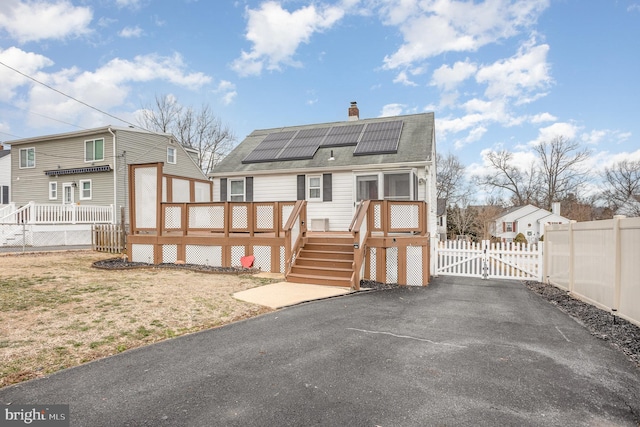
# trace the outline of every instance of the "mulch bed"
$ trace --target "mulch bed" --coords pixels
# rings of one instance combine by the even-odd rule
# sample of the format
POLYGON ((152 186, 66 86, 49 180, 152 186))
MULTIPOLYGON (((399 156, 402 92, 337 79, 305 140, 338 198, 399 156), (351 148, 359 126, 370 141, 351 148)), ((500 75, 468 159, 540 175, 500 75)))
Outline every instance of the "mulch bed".
POLYGON ((115 270, 138 269, 142 268, 151 269, 186 269, 198 272, 220 274, 258 274, 261 270, 257 268, 229 267, 218 267, 196 264, 184 264, 164 263, 155 265, 141 262, 130 262, 120 257, 93 262, 93 267, 101 269, 115 270))
POLYGON ((609 342, 614 347, 623 352, 636 366, 640 368, 640 327, 608 312, 572 297, 565 291, 548 284, 526 281, 525 286, 542 297, 546 300, 574 318, 588 329, 592 335, 609 342))

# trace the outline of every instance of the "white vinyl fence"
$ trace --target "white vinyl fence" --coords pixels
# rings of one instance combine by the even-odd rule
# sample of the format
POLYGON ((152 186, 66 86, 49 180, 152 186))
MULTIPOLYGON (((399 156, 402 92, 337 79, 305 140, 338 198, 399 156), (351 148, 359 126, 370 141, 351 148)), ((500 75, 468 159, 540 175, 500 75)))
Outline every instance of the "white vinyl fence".
POLYGON ((611 310, 617 315, 639 326, 640 320, 640 218, 616 218, 609 220, 564 224, 547 226, 544 233, 545 243, 545 266, 544 279, 555 286, 570 292, 573 296, 606 310, 611 310))
POLYGON ((489 241, 475 242, 469 242, 462 240, 449 240, 439 242, 437 252, 437 275, 449 275, 498 279, 519 279, 540 280, 542 273, 542 243, 534 244, 508 243, 493 243, 489 241))

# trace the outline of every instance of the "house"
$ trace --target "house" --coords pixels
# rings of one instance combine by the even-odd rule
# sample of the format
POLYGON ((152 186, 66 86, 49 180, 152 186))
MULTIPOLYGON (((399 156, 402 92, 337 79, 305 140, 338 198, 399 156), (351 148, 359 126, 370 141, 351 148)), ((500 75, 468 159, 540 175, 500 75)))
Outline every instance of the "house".
MULTIPOLYGON (((127 165, 148 162, 164 162, 163 170, 165 174, 195 178, 207 183, 207 179, 190 155, 171 134, 155 133, 133 128, 107 126, 85 130, 10 141, 13 153, 11 157, 11 201, 17 209, 31 203, 53 206, 74 206, 109 207, 111 222, 120 222, 120 207, 127 212, 128 198, 127 165)), ((172 201, 210 201, 210 186, 196 187, 203 189, 199 192, 174 185, 172 201)))
POLYGON ((6 148, 0 143, 0 205, 7 205, 10 200, 11 169, 11 150, 6 148))
POLYGON ((436 186, 434 113, 429 113, 368 119, 360 119, 357 103, 351 102, 346 121, 256 130, 249 135, 210 172, 214 185, 214 201, 246 202, 287 201, 305 200, 306 204, 309 231, 348 232, 359 202, 366 200, 401 200, 426 202, 428 210, 426 229, 430 231, 432 252, 437 242, 436 186))
POLYGON ((529 243, 536 243, 544 234, 544 226, 548 224, 560 224, 569 223, 570 220, 560 215, 560 203, 553 203, 553 213, 529 204, 524 206, 511 208, 495 219, 495 227, 494 236, 500 239, 504 242, 512 242, 518 233, 522 233, 526 238, 529 243))
POLYGON ((442 241, 447 240, 447 210, 446 208, 447 200, 440 197, 437 201, 437 232, 439 240, 442 241))

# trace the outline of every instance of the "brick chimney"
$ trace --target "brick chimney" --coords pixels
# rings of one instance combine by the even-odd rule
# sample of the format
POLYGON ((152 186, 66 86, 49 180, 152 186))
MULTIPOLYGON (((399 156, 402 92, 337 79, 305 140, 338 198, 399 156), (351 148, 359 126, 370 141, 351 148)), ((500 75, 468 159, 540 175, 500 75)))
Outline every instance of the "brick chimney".
POLYGON ((359 110, 357 106, 357 102, 353 101, 350 106, 348 110, 348 120, 351 121, 355 121, 359 120, 359 110))

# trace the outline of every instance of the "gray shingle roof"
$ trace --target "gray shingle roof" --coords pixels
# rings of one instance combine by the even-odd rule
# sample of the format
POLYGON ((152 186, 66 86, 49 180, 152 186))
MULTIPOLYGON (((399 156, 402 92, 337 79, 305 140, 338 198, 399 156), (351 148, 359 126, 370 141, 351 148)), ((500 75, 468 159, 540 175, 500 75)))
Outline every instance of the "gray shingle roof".
POLYGON ((11 152, 11 150, 0 150, 0 158, 2 158, 10 154, 11 152))
POLYGON ((227 156, 219 163, 210 175, 217 176, 273 171, 328 169, 344 169, 357 166, 409 163, 423 163, 430 159, 434 138, 434 113, 423 113, 419 114, 369 119, 361 119, 356 122, 336 122, 258 130, 254 131, 248 136, 227 156), (403 124, 397 151, 393 154, 353 155, 356 146, 330 147, 320 147, 312 159, 267 162, 257 163, 241 163, 270 133, 331 127, 336 125, 376 123, 393 121, 402 120, 403 124), (328 160, 332 150, 335 160, 328 160))

